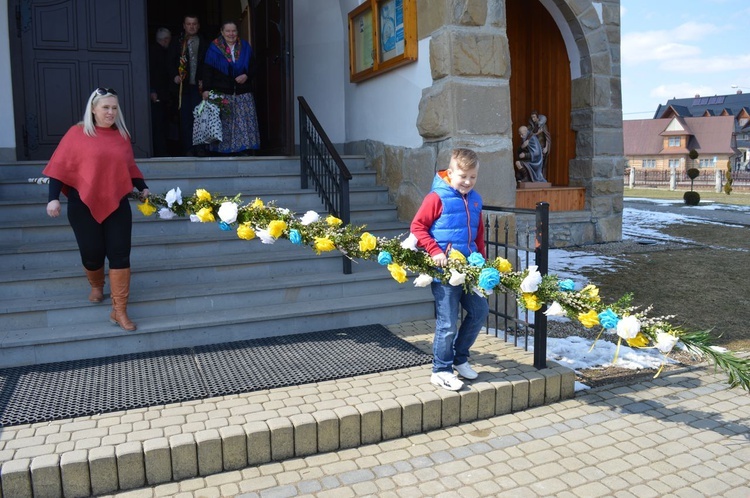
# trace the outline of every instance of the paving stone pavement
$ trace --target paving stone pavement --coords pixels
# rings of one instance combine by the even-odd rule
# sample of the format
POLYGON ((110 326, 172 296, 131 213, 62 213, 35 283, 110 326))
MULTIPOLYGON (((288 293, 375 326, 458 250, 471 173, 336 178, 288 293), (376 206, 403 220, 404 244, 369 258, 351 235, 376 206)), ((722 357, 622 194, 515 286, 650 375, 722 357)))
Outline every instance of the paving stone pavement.
POLYGON ((726 378, 709 367, 679 371, 634 384, 605 387, 577 393, 574 398, 522 411, 383 442, 217 474, 107 496, 141 498, 164 497, 212 497, 271 498, 291 497, 342 498, 360 496, 397 497, 600 497, 750 497, 750 394, 739 389, 727 389, 726 378))

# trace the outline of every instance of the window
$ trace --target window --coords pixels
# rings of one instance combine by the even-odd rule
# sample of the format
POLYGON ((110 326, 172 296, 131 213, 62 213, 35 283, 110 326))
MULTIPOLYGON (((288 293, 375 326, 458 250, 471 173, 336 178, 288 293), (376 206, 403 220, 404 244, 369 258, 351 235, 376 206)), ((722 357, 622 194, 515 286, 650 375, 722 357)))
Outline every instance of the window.
POLYGON ((680 145, 680 137, 669 137, 668 142, 668 146, 671 147, 679 147, 680 145))
POLYGON ((644 159, 642 165, 643 168, 655 168, 656 164, 656 160, 654 159, 644 159))
POLYGON ((711 159, 700 159, 699 162, 699 167, 702 168, 708 168, 713 166, 713 163, 711 159))
POLYGON ((669 165, 670 169, 674 169, 679 167, 680 163, 680 160, 678 159, 670 159, 669 161, 669 165))

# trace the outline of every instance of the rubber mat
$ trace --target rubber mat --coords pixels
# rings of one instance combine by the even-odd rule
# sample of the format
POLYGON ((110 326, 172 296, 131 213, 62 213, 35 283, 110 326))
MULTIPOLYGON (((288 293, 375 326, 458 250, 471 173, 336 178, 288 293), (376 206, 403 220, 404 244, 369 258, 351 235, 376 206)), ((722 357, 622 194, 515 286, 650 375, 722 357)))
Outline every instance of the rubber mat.
POLYGON ((364 326, 227 343, 214 345, 11 368, 0 370, 0 427, 78 417, 279 387, 311 383, 426 364, 431 362, 431 356, 396 336, 381 325, 364 326))

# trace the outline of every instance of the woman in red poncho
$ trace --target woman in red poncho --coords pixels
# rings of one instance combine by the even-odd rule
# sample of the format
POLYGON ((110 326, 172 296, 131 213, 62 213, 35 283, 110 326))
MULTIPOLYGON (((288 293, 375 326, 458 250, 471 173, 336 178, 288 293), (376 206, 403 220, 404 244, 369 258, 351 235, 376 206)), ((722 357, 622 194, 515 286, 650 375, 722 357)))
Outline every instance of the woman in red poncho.
POLYGON ((103 301, 104 273, 105 257, 109 262, 109 272, 112 303, 111 321, 127 331, 136 331, 136 324, 129 319, 126 311, 129 294, 132 215, 128 198, 134 187, 145 197, 150 193, 141 173, 135 162, 129 134, 119 107, 118 97, 113 89, 97 88, 89 97, 82 122, 70 128, 61 141, 43 172, 50 179, 47 212, 51 217, 58 217, 61 212, 59 196, 62 191, 68 198, 67 216, 75 235, 87 277, 91 286, 90 301, 96 303, 103 301))

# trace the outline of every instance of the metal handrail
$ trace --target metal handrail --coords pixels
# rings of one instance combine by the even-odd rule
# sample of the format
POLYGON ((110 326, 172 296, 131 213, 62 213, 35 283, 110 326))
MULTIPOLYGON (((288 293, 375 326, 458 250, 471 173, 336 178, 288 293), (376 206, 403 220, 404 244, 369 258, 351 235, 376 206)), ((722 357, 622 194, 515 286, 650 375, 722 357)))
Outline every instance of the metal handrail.
MULTIPOLYGON (((303 96, 298 96, 299 108, 300 168, 301 189, 307 189, 311 180, 327 211, 342 220, 344 226, 351 222, 349 182, 352 178, 351 174, 303 96)), ((351 260, 344 255, 343 260, 343 274, 352 274, 351 260)))

